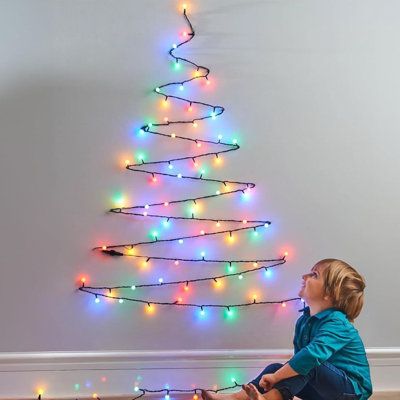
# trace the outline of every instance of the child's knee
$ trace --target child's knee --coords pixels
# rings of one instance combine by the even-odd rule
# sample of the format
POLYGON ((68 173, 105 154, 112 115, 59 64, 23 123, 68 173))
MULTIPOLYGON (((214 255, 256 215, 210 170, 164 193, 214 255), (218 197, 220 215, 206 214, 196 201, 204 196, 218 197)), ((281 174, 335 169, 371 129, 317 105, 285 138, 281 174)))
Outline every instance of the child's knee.
POLYGON ((279 363, 272 363, 267 366, 265 370, 267 371, 267 370, 269 371, 264 373, 273 373, 277 371, 278 370, 283 367, 283 364, 279 363))

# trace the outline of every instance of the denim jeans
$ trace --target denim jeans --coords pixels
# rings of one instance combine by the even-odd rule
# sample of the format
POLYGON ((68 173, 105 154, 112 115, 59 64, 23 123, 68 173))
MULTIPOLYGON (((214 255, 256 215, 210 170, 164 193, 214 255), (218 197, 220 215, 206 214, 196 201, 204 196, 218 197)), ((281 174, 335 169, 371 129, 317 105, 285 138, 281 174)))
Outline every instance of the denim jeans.
MULTIPOLYGON (((359 398, 355 393, 352 384, 345 372, 326 362, 311 370, 307 375, 299 375, 279 381, 274 387, 280 392, 284 400, 292 400, 294 395, 304 400, 355 400, 359 398)), ((254 384, 261 393, 265 393, 265 390, 259 386, 259 381, 264 374, 271 374, 275 372, 283 366, 283 364, 275 363, 267 366, 257 378, 250 382, 254 384)))

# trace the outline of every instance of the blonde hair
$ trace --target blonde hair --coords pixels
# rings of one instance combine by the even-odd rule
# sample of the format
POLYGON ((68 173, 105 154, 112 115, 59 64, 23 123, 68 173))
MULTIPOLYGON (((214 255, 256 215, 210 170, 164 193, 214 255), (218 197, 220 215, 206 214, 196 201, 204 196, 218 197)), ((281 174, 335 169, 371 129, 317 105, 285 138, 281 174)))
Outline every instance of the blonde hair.
POLYGON ((326 295, 330 296, 333 302, 333 306, 339 309, 345 313, 350 322, 354 322, 355 318, 357 318, 361 311, 364 303, 364 290, 366 286, 364 278, 352 267, 345 262, 337 259, 323 259, 316 263, 315 267, 321 266, 321 272, 324 279, 324 287, 326 295))

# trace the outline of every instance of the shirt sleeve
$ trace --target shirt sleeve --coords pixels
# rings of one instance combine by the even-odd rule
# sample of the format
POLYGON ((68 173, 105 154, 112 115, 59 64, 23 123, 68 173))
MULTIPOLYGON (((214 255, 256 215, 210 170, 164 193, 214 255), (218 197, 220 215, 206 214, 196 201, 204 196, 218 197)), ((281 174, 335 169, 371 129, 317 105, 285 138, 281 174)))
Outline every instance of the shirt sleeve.
POLYGON ((320 327, 315 336, 309 344, 297 352, 288 362, 292 369, 301 375, 306 375, 314 368, 318 366, 330 358, 335 353, 346 345, 352 339, 348 329, 341 320, 329 320, 320 327))

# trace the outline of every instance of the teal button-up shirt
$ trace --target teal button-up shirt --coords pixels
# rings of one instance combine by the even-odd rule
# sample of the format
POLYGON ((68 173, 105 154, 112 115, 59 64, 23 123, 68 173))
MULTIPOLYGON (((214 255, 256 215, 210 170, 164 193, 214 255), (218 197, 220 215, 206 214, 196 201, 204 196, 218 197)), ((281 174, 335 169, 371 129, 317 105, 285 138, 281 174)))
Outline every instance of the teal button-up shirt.
POLYGON ((312 369, 320 365, 326 361, 345 372, 353 384, 356 394, 361 396, 361 400, 368 399, 372 393, 372 388, 369 365, 366 355, 364 345, 359 335, 357 330, 342 311, 334 308, 329 308, 311 316, 309 307, 304 307, 304 314, 296 321, 295 333, 293 342, 294 346, 294 355, 288 362, 292 369, 301 375, 306 375, 312 369))

